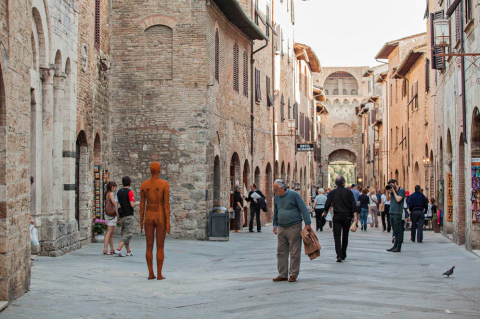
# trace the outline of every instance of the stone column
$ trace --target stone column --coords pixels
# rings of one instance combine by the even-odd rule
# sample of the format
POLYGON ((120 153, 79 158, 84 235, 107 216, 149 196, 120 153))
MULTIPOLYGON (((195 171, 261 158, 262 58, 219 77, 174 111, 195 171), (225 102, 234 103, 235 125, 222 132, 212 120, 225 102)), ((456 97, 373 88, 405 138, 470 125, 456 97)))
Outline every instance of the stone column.
POLYGON ((64 224, 65 223, 62 206, 63 184, 63 118, 62 116, 64 104, 64 94, 66 73, 56 71, 54 78, 54 92, 53 115, 53 184, 52 191, 53 189, 52 200, 53 210, 55 217, 60 224, 64 224))
POLYGON ((49 67, 41 67, 43 85, 42 118, 42 145, 40 146, 42 150, 42 157, 41 161, 42 179, 41 183, 42 191, 42 197, 41 201, 42 217, 49 218, 53 216, 52 204, 53 168, 53 158, 52 154, 53 148, 53 112, 54 96, 53 81, 55 69, 54 64, 49 67))

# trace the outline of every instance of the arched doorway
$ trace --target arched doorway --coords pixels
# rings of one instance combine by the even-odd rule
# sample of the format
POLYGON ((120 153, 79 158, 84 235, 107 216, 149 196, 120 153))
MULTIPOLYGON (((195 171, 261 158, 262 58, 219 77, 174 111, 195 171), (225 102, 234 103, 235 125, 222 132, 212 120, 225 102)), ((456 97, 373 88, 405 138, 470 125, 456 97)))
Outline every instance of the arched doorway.
POLYGON ((458 148, 458 175, 456 179, 458 186, 458 191, 456 195, 457 203, 457 218, 458 236, 455 242, 460 245, 466 244, 465 243, 466 213, 466 208, 465 183, 466 185, 465 176, 465 145, 463 136, 463 132, 460 136, 458 148))
MULTIPOLYGON (((233 210, 234 209, 233 204, 233 197, 236 185, 237 186, 242 186, 240 181, 241 175, 240 165, 240 161, 239 157, 237 153, 233 153, 230 164, 230 206, 233 210)), ((230 223, 230 229, 234 231, 235 227, 234 223, 230 223)))
MULTIPOLYGON (((251 183, 249 179, 250 177, 250 169, 249 165, 248 160, 245 160, 243 171, 243 185, 242 194, 246 196, 245 191, 248 192, 250 191, 250 185, 251 183)), ((246 227, 247 226, 249 221, 247 220, 249 215, 248 213, 249 209, 249 206, 244 201, 244 227, 246 227)))
POLYGON ((254 177, 254 182, 256 185, 258 189, 262 190, 261 187, 262 187, 261 182, 261 175, 260 168, 258 166, 255 168, 254 177))
POLYGON ((214 203, 212 204, 215 206, 221 206, 221 177, 220 160, 219 156, 216 156, 214 160, 214 180, 213 199, 214 203))
POLYGON ((438 203, 437 204, 438 209, 443 210, 444 208, 444 182, 445 178, 444 173, 444 161, 443 138, 440 138, 439 150, 439 154, 438 183, 438 187, 437 192, 438 190, 437 199, 438 203))
POLYGON ((357 184, 356 177, 355 169, 356 157, 355 153, 351 152, 350 150, 344 149, 338 149, 329 154, 328 159, 328 167, 329 183, 329 187, 335 187, 335 179, 339 174, 345 177, 346 185, 357 184))
POLYGON ((281 168, 281 174, 280 178, 284 180, 286 180, 285 162, 282 161, 281 168))
POLYGON ((418 162, 415 162, 414 171, 414 183, 415 185, 413 186, 420 185, 420 177, 419 166, 418 162))
POLYGON ((445 189, 444 218, 443 217, 444 225, 444 231, 448 234, 453 234, 454 231, 453 226, 454 215, 453 194, 453 179, 454 181, 453 172, 453 163, 452 165, 453 154, 452 149, 451 134, 449 129, 447 132, 446 150, 445 155, 445 165, 444 167, 446 172, 445 186, 444 184, 445 189))
POLYGON ((399 181, 399 174, 398 170, 395 170, 395 179, 398 183, 399 181))
POLYGON ((80 232, 80 239, 83 240, 89 238, 90 216, 90 212, 88 202, 91 195, 88 191, 90 188, 87 182, 88 178, 88 144, 86 135, 84 131, 80 131, 77 137, 76 144, 76 154, 75 177, 75 217, 78 223, 78 228, 80 232))
POLYGON ((94 178, 94 211, 96 219, 101 217, 99 216, 103 216, 104 205, 103 203, 101 211, 99 204, 103 202, 104 193, 100 191, 101 177, 101 142, 99 134, 96 134, 94 142, 94 147, 93 151, 94 155, 94 170, 93 174, 94 178), (97 198, 100 197, 100 203, 97 198))
MULTIPOLYGON (((4 88, 3 73, 1 65, 0 66, 0 187, 1 185, 4 189, 6 185, 6 100, 4 88)), ((4 282, 7 283, 8 279, 8 264, 7 251, 2 251, 0 261, 0 267, 3 271, 0 272, 0 282, 4 282)), ((9 289, 8 284, 2 284, 0 287, 0 300, 8 300, 8 293, 9 289)), ((3 217, 0 221, 0 229, 7 229, 7 218, 3 217)), ((6 216, 6 205, 4 201, 0 207, 0 215, 6 216)))
POLYGON ((273 178, 271 165, 269 162, 266 167, 265 174, 265 193, 263 194, 267 194, 267 199, 268 211, 266 214, 266 221, 270 222, 272 218, 273 214, 273 183, 272 176, 273 178))
POLYGON ((287 184, 287 187, 291 188, 290 187, 290 183, 292 178, 291 173, 290 163, 288 163, 287 168, 287 173, 286 180, 285 180, 287 184))
POLYGON ((279 179, 281 177, 279 176, 280 172, 279 169, 279 165, 278 161, 275 161, 274 174, 275 179, 279 179))

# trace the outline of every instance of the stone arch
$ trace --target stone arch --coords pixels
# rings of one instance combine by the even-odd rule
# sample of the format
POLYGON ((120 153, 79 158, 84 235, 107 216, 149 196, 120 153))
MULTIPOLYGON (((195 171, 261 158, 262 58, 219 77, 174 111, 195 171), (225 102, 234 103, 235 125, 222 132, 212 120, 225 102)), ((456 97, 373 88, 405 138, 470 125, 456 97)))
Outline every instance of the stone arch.
POLYGON ((269 209, 266 215, 267 217, 267 221, 271 221, 272 212, 273 208, 273 184, 272 177, 273 177, 271 164, 267 163, 265 171, 265 192, 267 195, 267 205, 269 209))
POLYGON ((260 188, 261 190, 262 185, 261 187, 261 174, 260 169, 258 166, 255 168, 254 177, 254 182, 259 190, 260 188))
POLYGON ((466 219, 466 186, 465 163, 465 146, 463 133, 461 133, 459 140, 457 161, 458 165, 457 174, 459 175, 453 178, 458 182, 456 189, 457 211, 457 220, 456 224, 458 228, 457 235, 458 236, 454 236, 454 239, 457 244, 461 245, 465 244, 466 219))
POLYGON ((445 158, 448 170, 447 173, 452 173, 452 154, 453 156, 452 149, 451 134, 449 129, 448 128, 447 135, 447 141, 445 158))
POLYGON ((32 13, 34 28, 36 32, 36 38, 38 42, 38 65, 43 67, 44 66, 48 66, 50 63, 49 53, 50 49, 50 39, 48 25, 48 17, 46 12, 46 8, 44 2, 40 0, 33 0, 32 3, 32 13))
POLYGON ((285 162, 283 161, 282 160, 280 178, 285 180, 286 179, 285 174, 286 176, 285 169, 285 162))
POLYGON ((328 159, 329 163, 335 162, 342 161, 353 163, 356 163, 357 157, 355 153, 349 150, 345 149, 339 149, 334 151, 329 154, 328 159))
POLYGON ((287 187, 290 187, 290 185, 289 185, 292 178, 291 175, 291 170, 290 163, 288 163, 287 168, 287 175, 286 179, 287 187))
POLYGON ((89 230, 91 226, 91 223, 89 203, 91 196, 88 180, 89 171, 88 164, 89 161, 87 137, 85 131, 81 130, 78 135, 76 142, 76 154, 75 177, 75 217, 77 221, 81 239, 87 239, 89 236, 89 230))
POLYGON ((352 106, 355 107, 359 105, 359 103, 357 99, 354 99, 352 102, 352 106))
POLYGON ((420 185, 420 175, 419 166, 418 162, 415 162, 414 169, 414 183, 415 185, 413 186, 420 185))
POLYGON ((101 161, 101 142, 99 134, 97 133, 94 140, 94 165, 100 165, 101 161))
POLYGON ((170 26, 166 25, 155 24, 144 30, 144 37, 145 79, 146 85, 156 85, 160 84, 165 80, 172 80, 173 76, 173 30, 170 26))
POLYGON ((337 99, 335 99, 333 103, 333 106, 336 107, 340 107, 340 105, 341 105, 339 100, 337 99))
MULTIPOLYGON (((249 185, 251 184, 250 177, 250 166, 248 160, 249 159, 246 159, 243 166, 243 178, 242 182, 244 187, 242 189, 242 194, 244 190, 245 189, 249 190, 249 185)), ((244 209, 243 212, 244 216, 243 220, 244 222, 243 227, 247 226, 248 218, 249 214, 248 213, 249 208, 248 205, 244 205, 244 209)))
POLYGON ((160 25, 166 26, 170 28, 170 29, 174 29, 178 22, 179 21, 174 18, 169 16, 161 15, 154 15, 143 18, 139 23, 141 27, 142 27, 144 31, 153 26, 160 25))
POLYGON ((276 179, 280 178, 279 175, 280 171, 279 173, 279 165, 278 160, 275 161, 274 172, 274 178, 276 179))
POLYGON ((325 103, 327 106, 331 106, 332 104, 332 103, 328 98, 325 102, 325 103))
POLYGON ((213 194, 214 206, 220 206, 221 204, 221 172, 220 157, 217 155, 214 160, 214 177, 213 186, 214 184, 213 194))
POLYGON ((57 75, 59 75, 63 72, 63 68, 62 55, 60 50, 57 50, 55 56, 55 71, 57 75))
POLYGON ((357 79, 349 72, 341 71, 337 71, 330 74, 325 80, 323 86, 327 90, 332 91, 334 95, 338 95, 340 92, 344 95, 347 95, 354 90, 358 92, 359 87, 357 79))
POLYGON ((332 137, 341 138, 348 138, 352 136, 352 130, 350 125, 346 123, 338 123, 333 126, 333 132, 332 137))
POLYGON ((429 152, 428 143, 426 143, 425 146, 425 158, 429 157, 429 152))
POLYGON ((344 99, 343 104, 343 106, 348 106, 346 107, 350 106, 350 104, 348 100, 349 99, 344 99))
POLYGON ((358 95, 358 90, 354 89, 351 90, 351 95, 358 95))

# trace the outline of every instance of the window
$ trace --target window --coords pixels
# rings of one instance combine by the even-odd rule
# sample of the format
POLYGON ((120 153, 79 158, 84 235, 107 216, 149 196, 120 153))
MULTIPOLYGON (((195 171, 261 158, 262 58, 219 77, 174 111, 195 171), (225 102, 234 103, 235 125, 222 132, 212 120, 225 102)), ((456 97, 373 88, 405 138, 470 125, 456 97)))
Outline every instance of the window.
POLYGON ((246 50, 243 55, 243 95, 247 97, 248 97, 248 56, 246 50))
POLYGON ((260 70, 255 68, 255 85, 256 83, 255 90, 255 100, 256 102, 260 102, 261 100, 261 86, 260 82, 261 76, 260 70))
POLYGON ((417 79, 414 83, 413 88, 412 95, 413 93, 414 103, 414 108, 417 109, 418 109, 419 105, 418 104, 418 81, 417 79))
POLYGON ((274 105, 274 104, 271 92, 271 84, 270 79, 267 75, 266 78, 266 82, 267 100, 267 107, 275 106, 274 105))
POLYGON ((218 29, 216 30, 215 39, 215 78, 218 83, 219 81, 219 36, 218 29))
POLYGON ((405 78, 402 82, 402 98, 406 97, 407 95, 407 86, 405 78))
POLYGON ((462 24, 460 10, 461 3, 460 5, 455 11, 455 27, 456 25, 455 33, 455 37, 456 41, 460 41, 461 32, 463 32, 462 29, 462 24))
POLYGON ((338 89, 334 89, 333 94, 334 95, 338 95, 338 89))
POLYGON ((239 92, 239 50, 238 45, 239 44, 235 43, 233 49, 233 85, 234 91, 239 92))
POLYGON ((343 91, 343 95, 348 95, 348 92, 345 88, 343 91))
POLYGON ((284 52, 283 43, 284 42, 283 35, 283 30, 282 28, 280 32, 281 34, 280 49, 280 54, 282 60, 284 56, 284 52))
POLYGON ((293 106, 293 114, 295 121, 295 128, 297 131, 299 126, 298 115, 298 105, 296 102, 293 106))
MULTIPOLYGON (((439 57, 434 55, 436 54, 440 54, 444 53, 442 47, 438 47, 432 46, 432 51, 431 49, 432 54, 431 58, 432 64, 432 69, 436 69, 440 70, 444 68, 445 64, 444 61, 445 61, 444 57, 439 57)), ((434 43, 434 21, 438 19, 443 19, 444 17, 444 11, 439 11, 434 13, 430 14, 430 24, 431 38, 431 42, 434 43)))
POLYGON ((285 119, 284 114, 284 106, 285 102, 284 101, 284 97, 282 93, 281 97, 281 101, 280 105, 281 111, 280 109, 281 122, 284 122, 285 119))
POLYGON ((390 136, 390 150, 392 150, 393 140, 393 129, 391 129, 390 136))
POLYGON ((292 24, 295 24, 295 17, 294 2, 296 1, 292 0, 291 3, 291 18, 292 24))
POLYGON ((472 11, 472 7, 471 0, 465 0, 465 19, 466 23, 473 19, 472 11))
POLYGON ((425 88, 426 92, 429 92, 430 84, 430 63, 429 59, 426 59, 425 62, 425 88))
POLYGON ((256 0, 255 3, 255 24, 258 25, 259 25, 258 7, 258 0, 256 0))
POLYGON ((95 43, 94 44, 96 48, 99 48, 100 46, 100 0, 95 0, 95 30, 94 39, 95 43))
POLYGON ((266 30, 266 35, 269 39, 270 35, 270 8, 268 4, 266 6, 266 23, 267 21, 266 30))
POLYGON ((398 82, 396 79, 395 84, 396 84, 395 89, 395 102, 398 103, 398 90, 399 92, 398 87, 398 82))
POLYGON ((298 77, 299 87, 299 91, 303 90, 302 89, 302 80, 301 63, 299 59, 298 64, 298 77))
POLYGON ((292 118, 290 117, 291 107, 290 98, 288 98, 288 115, 287 113, 288 119, 292 118))
POLYGON ((395 143, 395 147, 396 149, 399 143, 398 142, 399 132, 399 128, 400 127, 396 126, 396 134, 395 143))
POLYGON ((357 90, 356 89, 352 89, 351 94, 352 95, 357 95, 357 90))

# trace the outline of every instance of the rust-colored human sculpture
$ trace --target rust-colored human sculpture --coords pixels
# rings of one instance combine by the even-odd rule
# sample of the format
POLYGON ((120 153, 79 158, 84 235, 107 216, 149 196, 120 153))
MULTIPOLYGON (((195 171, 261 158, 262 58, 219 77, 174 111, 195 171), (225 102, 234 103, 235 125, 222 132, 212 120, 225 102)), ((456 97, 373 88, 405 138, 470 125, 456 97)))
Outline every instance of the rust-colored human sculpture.
POLYGON ((167 231, 170 235, 170 214, 169 191, 169 186, 168 182, 159 178, 160 166, 159 162, 151 162, 150 169, 152 177, 141 184, 140 197, 141 195, 140 208, 140 226, 142 231, 145 222, 145 230, 147 246, 146 257, 149 273, 149 280, 156 278, 154 273, 152 264, 153 260, 153 248, 156 236, 157 254, 157 272, 158 280, 166 279, 162 275, 162 271, 164 259, 164 244, 167 231), (145 221, 143 219, 145 213, 145 221))

